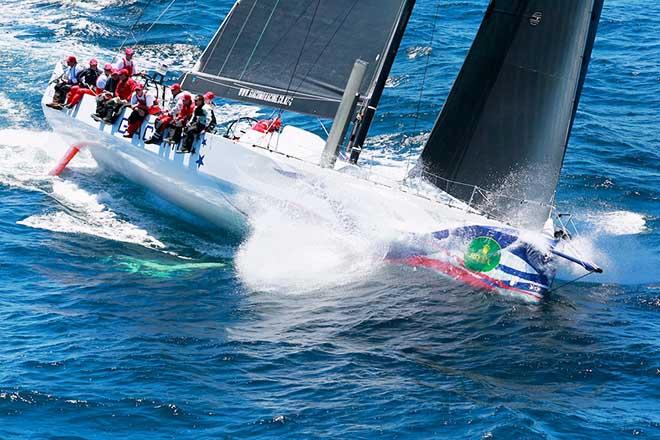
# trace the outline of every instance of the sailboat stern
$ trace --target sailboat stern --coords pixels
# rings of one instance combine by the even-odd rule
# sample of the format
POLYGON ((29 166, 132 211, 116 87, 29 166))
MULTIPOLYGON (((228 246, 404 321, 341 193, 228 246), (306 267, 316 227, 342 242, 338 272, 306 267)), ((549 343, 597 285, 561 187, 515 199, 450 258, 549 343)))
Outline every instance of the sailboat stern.
POLYGON ((386 258, 391 263, 430 269, 477 288, 502 294, 511 295, 530 301, 536 302, 542 300, 549 290, 555 274, 555 270, 551 251, 555 241, 545 237, 523 238, 518 230, 488 226, 469 226, 442 230, 429 234, 414 234, 392 246, 386 258))

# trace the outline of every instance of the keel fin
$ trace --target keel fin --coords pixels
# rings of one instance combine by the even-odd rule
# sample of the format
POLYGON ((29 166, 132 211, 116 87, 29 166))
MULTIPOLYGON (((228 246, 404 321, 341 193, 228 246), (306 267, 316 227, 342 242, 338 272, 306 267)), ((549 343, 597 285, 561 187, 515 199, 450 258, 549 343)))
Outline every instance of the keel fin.
POLYGON ((81 146, 79 145, 74 145, 69 148, 65 154, 60 160, 56 166, 49 172, 49 175, 54 176, 58 176, 62 173, 69 163, 77 154, 80 150, 81 146))

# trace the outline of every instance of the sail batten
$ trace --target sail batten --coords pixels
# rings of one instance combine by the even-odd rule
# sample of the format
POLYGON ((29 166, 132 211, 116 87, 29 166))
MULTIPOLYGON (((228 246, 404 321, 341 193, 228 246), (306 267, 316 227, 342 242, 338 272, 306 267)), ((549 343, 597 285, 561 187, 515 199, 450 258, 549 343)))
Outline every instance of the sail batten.
POLYGON ((449 185, 447 191, 464 202, 472 199, 474 194, 471 188, 479 187, 503 198, 487 208, 500 218, 533 229, 539 229, 548 218, 571 129, 589 61, 603 0, 492 0, 464 64, 423 150, 418 167, 445 181, 463 182, 469 185, 449 185), (520 205, 506 202, 507 197, 538 202, 524 206, 524 213, 520 205))
POLYGON ((397 27, 405 0, 241 0, 236 3, 203 54, 196 69, 182 78, 184 88, 194 92, 212 91, 222 97, 283 108, 296 112, 331 118, 335 114, 354 63, 359 59, 369 62, 369 69, 360 90, 362 101, 368 100, 392 36, 397 27))

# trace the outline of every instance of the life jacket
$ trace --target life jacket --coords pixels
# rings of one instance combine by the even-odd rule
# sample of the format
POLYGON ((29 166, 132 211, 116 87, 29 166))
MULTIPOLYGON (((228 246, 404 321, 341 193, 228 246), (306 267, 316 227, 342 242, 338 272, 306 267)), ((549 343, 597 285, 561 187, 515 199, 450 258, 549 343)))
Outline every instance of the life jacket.
POLYGON ((118 83, 115 90, 115 96, 120 98, 123 100, 129 100, 136 84, 133 80, 129 78, 129 79, 125 81, 121 80, 118 83))
POLYGON ((129 73, 129 77, 134 75, 134 64, 132 60, 130 61, 126 60, 126 58, 122 58, 119 65, 119 69, 118 70, 122 69, 126 69, 129 73))
POLYGON ((135 93, 135 97, 137 101, 137 105, 139 106, 146 107, 144 108, 148 107, 147 104, 147 94, 143 92, 142 96, 137 95, 137 93, 133 92, 135 93))
POLYGON ((177 120, 183 121, 186 122, 191 118, 195 110, 195 106, 192 102, 188 105, 184 105, 186 104, 181 103, 181 107, 178 114, 176 116, 177 120))
POLYGON ((261 120, 256 123, 252 128, 254 130, 263 133, 270 133, 274 132, 279 131, 282 125, 281 119, 279 117, 272 119, 261 120))
POLYGON ((77 64, 74 65, 69 67, 68 71, 66 73, 67 84, 77 84, 79 80, 78 79, 79 76, 81 72, 81 68, 79 68, 77 64))

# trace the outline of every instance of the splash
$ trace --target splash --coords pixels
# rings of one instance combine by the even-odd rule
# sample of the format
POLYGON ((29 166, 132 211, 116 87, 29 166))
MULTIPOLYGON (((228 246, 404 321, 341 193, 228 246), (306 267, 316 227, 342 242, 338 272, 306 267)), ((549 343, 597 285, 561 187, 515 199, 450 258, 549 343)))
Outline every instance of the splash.
POLYGON ((16 223, 24 226, 56 232, 74 234, 83 234, 120 242, 135 244, 150 248, 163 249, 165 245, 150 235, 145 230, 126 222, 116 219, 113 212, 106 212, 104 216, 90 219, 89 217, 79 218, 63 212, 57 212, 49 214, 33 215, 16 223))
POLYGON ((598 214, 587 214, 586 219, 591 227, 599 231, 600 233, 615 236, 634 235, 643 233, 647 231, 646 220, 645 216, 638 213, 627 211, 615 211, 598 214))
MULTIPOLYGON (((52 179, 47 174, 60 156, 66 151, 67 147, 54 133, 21 129, 5 129, 0 131, 0 184, 32 190, 43 191, 52 179)), ((94 167, 95 163, 88 154, 76 159, 76 166, 94 167)))
POLYGON ((338 218, 335 223, 320 222, 307 216, 300 216, 289 210, 276 207, 263 211, 251 221, 252 233, 241 246, 236 257, 236 265, 238 272, 245 284, 253 290, 264 291, 292 292, 296 293, 313 291, 331 286, 339 286, 365 278, 383 263, 383 247, 363 234, 358 229, 350 230, 345 229, 338 218))
MULTIPOLYGON (((76 234, 84 234, 117 241, 136 244, 150 248, 162 249, 166 246, 142 228, 122 219, 101 201, 108 198, 111 204, 115 201, 104 191, 93 194, 82 188, 74 181, 64 180, 48 176, 48 172, 62 153, 66 150, 67 145, 51 132, 42 132, 19 129, 0 130, 0 184, 42 193, 55 200, 62 209, 52 212, 35 214, 17 222, 24 226, 56 232, 76 234)), ((82 153, 77 157, 72 167, 75 173, 96 168, 96 164, 89 154, 82 153)), ((74 175, 73 179, 81 180, 81 175, 74 175)))
POLYGON ((58 232, 76 234, 84 234, 121 242, 137 244, 149 248, 163 249, 166 245, 150 235, 146 230, 119 218, 116 213, 110 210, 103 204, 99 202, 99 198, 106 195, 94 195, 80 188, 73 182, 54 180, 52 188, 52 196, 67 208, 68 212, 59 211, 52 213, 33 215, 17 223, 29 227, 58 232))
MULTIPOLYGON (((645 217, 638 213, 627 211, 612 211, 614 212, 591 213, 584 216, 584 221, 578 224, 580 235, 568 242, 561 242, 558 249, 595 263, 603 268, 604 273, 600 275, 594 274, 588 278, 588 282, 628 284, 647 284, 660 282, 660 271, 656 265, 659 258, 658 253, 645 245, 642 234, 647 230, 645 217)), ((565 279, 569 279, 586 273, 576 265, 560 262, 558 277, 565 279)))
POLYGON ((246 285, 254 290, 267 291, 307 292, 330 286, 339 286, 366 279, 383 265, 389 246, 397 236, 400 217, 392 215, 392 206, 386 201, 362 193, 358 195, 346 187, 346 179, 337 175, 326 175, 298 183, 289 189, 289 200, 299 201, 302 209, 291 203, 275 204, 261 201, 251 216, 251 234, 241 246, 236 257, 236 264, 239 274, 246 285))
POLYGON ((407 55, 408 59, 412 60, 420 57, 429 56, 432 52, 432 47, 428 46, 414 46, 416 47, 411 47, 407 49, 407 55))

